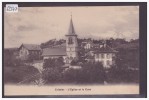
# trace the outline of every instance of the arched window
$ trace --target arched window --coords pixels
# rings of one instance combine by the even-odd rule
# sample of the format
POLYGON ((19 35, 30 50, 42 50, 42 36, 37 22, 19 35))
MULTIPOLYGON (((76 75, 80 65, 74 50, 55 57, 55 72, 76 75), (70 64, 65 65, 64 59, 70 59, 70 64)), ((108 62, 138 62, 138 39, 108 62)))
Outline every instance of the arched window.
POLYGON ((68 44, 73 44, 73 42, 72 37, 69 37, 68 42, 68 44))

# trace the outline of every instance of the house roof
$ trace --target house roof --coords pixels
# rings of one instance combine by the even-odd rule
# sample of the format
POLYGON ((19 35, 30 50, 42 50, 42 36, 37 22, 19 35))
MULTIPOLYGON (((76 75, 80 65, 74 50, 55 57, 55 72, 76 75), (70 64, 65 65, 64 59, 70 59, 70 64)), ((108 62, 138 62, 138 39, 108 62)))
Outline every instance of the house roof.
POLYGON ((61 48, 63 47, 54 47, 52 48, 47 48, 43 49, 42 57, 43 56, 65 56, 66 54, 66 48, 65 47, 61 48))
POLYGON ((20 47, 24 46, 26 49, 31 50, 41 50, 40 45, 32 44, 22 44, 20 47))
POLYGON ((117 51, 107 45, 105 46, 99 47, 97 48, 93 48, 96 50, 93 52, 98 53, 116 53, 117 51))
POLYGON ((94 59, 94 56, 87 56, 86 59, 94 59))

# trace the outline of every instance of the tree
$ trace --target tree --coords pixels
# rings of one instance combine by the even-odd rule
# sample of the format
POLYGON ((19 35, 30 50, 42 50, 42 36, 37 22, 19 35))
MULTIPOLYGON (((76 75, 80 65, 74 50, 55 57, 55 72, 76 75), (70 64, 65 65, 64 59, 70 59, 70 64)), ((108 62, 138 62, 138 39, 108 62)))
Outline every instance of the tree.
POLYGON ((14 67, 4 67, 4 82, 7 83, 18 83, 25 84, 29 84, 33 81, 35 81, 33 80, 36 79, 31 77, 37 74, 40 74, 38 70, 32 66, 26 65, 22 65, 24 66, 14 67), (31 80, 29 79, 32 78, 31 80))
POLYGON ((64 59, 61 57, 60 57, 56 59, 55 62, 55 66, 58 67, 62 67, 65 63, 64 64, 64 59))
POLYGON ((88 63, 83 64, 82 69, 77 70, 75 69, 70 69, 64 72, 64 81, 72 83, 103 83, 105 79, 105 74, 104 69, 101 63, 92 63, 88 62, 88 63))
POLYGON ((71 62, 71 64, 72 66, 77 65, 78 65, 78 61, 79 62, 77 59, 73 59, 71 62))
POLYGON ((60 83, 62 80, 62 73, 61 68, 60 70, 57 66, 57 68, 49 68, 43 71, 43 73, 42 77, 45 81, 46 84, 55 83, 60 83))
POLYGON ((62 73, 63 69, 62 66, 64 65, 63 58, 62 57, 56 58, 50 59, 52 58, 45 60, 44 65, 44 69, 42 77, 43 77, 43 78, 46 82, 46 84, 58 82, 61 82, 62 78, 62 73))
POLYGON ((88 78, 88 82, 103 83, 105 79, 105 71, 102 64, 99 62, 88 62, 84 64, 82 70, 83 70, 82 74, 83 72, 85 76, 86 75, 88 78))
POLYGON ((118 67, 113 66, 107 71, 109 72, 105 74, 107 74, 107 79, 108 77, 107 81, 110 83, 129 83, 127 82, 131 83, 135 83, 133 82, 138 83, 139 81, 139 71, 137 70, 125 69, 127 68, 123 69, 118 67))
POLYGON ((43 66, 44 69, 48 68, 61 67, 65 64, 63 58, 61 57, 57 58, 50 58, 45 60, 43 66))
POLYGON ((51 68, 55 67, 55 59, 53 59, 49 58, 49 59, 44 60, 43 68, 46 69, 47 68, 51 68))

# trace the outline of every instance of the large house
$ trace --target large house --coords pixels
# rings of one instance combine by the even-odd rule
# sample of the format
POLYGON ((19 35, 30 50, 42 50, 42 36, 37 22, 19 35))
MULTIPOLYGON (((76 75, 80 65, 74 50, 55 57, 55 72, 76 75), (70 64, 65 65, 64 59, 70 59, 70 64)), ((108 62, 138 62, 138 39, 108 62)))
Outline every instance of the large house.
POLYGON ((41 55, 41 51, 42 51, 40 47, 40 45, 32 44, 22 44, 19 48, 19 58, 22 60, 30 60, 28 59, 33 60, 39 60, 41 55))
POLYGON ((105 43, 104 45, 98 48, 94 51, 94 57, 96 62, 101 62, 105 68, 108 68, 115 63, 114 58, 115 58, 115 54, 118 52, 107 45, 105 43))
POLYGON ((88 40, 84 42, 83 48, 85 49, 86 53, 86 60, 89 61, 101 62, 105 68, 108 68, 115 63, 114 58, 115 58, 115 54, 118 52, 106 44, 106 41, 101 42, 103 43, 100 43, 96 44, 98 43, 93 43, 93 42, 92 40, 88 40))

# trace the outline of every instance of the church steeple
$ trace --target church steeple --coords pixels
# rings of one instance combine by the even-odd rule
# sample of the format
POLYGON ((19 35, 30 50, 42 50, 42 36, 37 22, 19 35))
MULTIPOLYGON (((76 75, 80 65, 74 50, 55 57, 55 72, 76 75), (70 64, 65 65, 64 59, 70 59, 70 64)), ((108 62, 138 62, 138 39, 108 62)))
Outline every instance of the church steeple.
POLYGON ((66 35, 66 50, 67 56, 69 60, 68 59, 69 64, 73 59, 78 59, 78 47, 77 36, 75 32, 74 26, 73 25, 72 16, 71 14, 70 24, 68 32, 66 35))
POLYGON ((71 16, 69 28, 67 35, 76 35, 75 32, 75 30, 73 24, 72 17, 72 13, 71 16))

